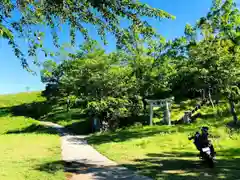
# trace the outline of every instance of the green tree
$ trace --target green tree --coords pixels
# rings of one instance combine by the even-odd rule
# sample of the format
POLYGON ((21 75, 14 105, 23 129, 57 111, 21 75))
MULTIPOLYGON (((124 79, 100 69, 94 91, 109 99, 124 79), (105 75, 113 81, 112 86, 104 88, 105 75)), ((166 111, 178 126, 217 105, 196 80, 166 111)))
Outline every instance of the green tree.
POLYGON ((211 37, 215 37, 215 39, 219 39, 222 49, 224 48, 225 53, 220 60, 225 59, 225 61, 222 61, 222 69, 223 73, 221 74, 224 80, 220 81, 222 86, 221 90, 225 95, 229 101, 229 103, 231 108, 231 112, 233 116, 234 123, 237 123, 238 118, 237 117, 235 109, 235 103, 239 96, 239 66, 240 62, 239 53, 240 43, 239 45, 240 35, 240 12, 236 5, 235 1, 231 0, 227 0, 223 2, 215 0, 211 10, 208 14, 206 18, 202 18, 199 22, 197 26, 204 30, 204 33, 211 37))
POLYGON ((181 86, 194 91, 204 91, 213 105, 211 96, 213 92, 219 96, 223 95, 228 99, 233 117, 234 123, 237 123, 237 118, 235 109, 235 105, 239 91, 239 71, 240 65, 238 36, 239 38, 239 25, 240 13, 236 6, 232 0, 227 0, 223 2, 215 0, 211 9, 211 10, 206 17, 201 18, 194 27, 187 25, 185 31, 187 43, 186 48, 184 53, 187 54, 181 64, 178 76, 179 82, 183 84, 181 86), (199 36, 202 40, 198 40, 199 36))
POLYGON ((42 41, 44 34, 41 30, 42 25, 49 28, 52 34, 53 42, 56 47, 59 47, 59 31, 63 24, 68 24, 70 28, 69 34, 71 38, 71 43, 75 44, 76 33, 78 32, 82 33, 85 39, 90 39, 87 29, 85 27, 86 24, 93 24, 101 38, 105 41, 106 32, 110 32, 114 34, 118 40, 119 44, 122 45, 128 38, 120 26, 120 19, 126 19, 130 20, 130 24, 138 25, 141 34, 147 37, 155 34, 155 32, 148 22, 141 19, 141 17, 145 16, 157 18, 173 18, 173 16, 163 11, 149 6, 138 1, 130 0, 59 0, 41 0, 37 1, 31 0, 19 0, 15 1, 7 0, 0 1, 0 37, 7 39, 9 43, 12 47, 16 56, 20 58, 23 66, 27 68, 28 64, 25 55, 22 50, 21 46, 17 42, 18 38, 26 39, 28 42, 28 56, 35 56, 40 48, 46 55, 52 54, 46 50, 42 41))
POLYGON ((176 64, 172 63, 173 58, 170 58, 168 51, 174 43, 167 42, 164 37, 158 35, 152 38, 145 39, 141 36, 139 28, 133 26, 133 31, 126 31, 126 34, 132 34, 128 37, 132 37, 126 46, 124 46, 127 61, 127 65, 131 67, 133 72, 132 76, 133 75, 136 79, 136 88, 134 96, 140 96, 142 100, 144 105, 144 109, 146 110, 146 103, 145 99, 150 98, 158 99, 161 98, 165 98, 169 96, 171 91, 170 79, 175 72, 175 65, 176 64))

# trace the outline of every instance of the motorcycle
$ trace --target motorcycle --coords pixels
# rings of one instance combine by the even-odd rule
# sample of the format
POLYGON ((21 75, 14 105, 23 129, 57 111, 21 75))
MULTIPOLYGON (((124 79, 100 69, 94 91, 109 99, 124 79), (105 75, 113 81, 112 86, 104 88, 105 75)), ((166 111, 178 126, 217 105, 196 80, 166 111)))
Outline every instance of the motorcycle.
MULTIPOLYGON (((200 152, 201 159, 202 159, 208 164, 210 168, 213 168, 214 166, 214 161, 215 157, 211 155, 214 154, 211 151, 210 144, 210 140, 209 143, 205 145, 203 145, 199 148, 200 147, 197 147, 200 152)), ((193 137, 189 137, 188 139, 190 140, 194 139, 194 144, 197 146, 199 134, 196 133, 193 137)))
POLYGON ((211 150, 209 146, 202 148, 202 154, 201 152, 202 156, 202 159, 206 161, 210 168, 213 168, 214 166, 214 158, 211 154, 211 150))

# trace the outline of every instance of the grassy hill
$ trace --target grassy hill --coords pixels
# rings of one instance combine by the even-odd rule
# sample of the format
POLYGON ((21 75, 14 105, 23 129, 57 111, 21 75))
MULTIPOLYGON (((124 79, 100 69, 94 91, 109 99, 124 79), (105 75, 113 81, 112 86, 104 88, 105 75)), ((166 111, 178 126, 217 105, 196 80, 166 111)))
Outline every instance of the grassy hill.
POLYGON ((3 180, 50 180, 61 180, 65 179, 61 164, 57 167, 52 165, 55 162, 61 160, 60 151, 60 140, 58 136, 54 130, 45 127, 40 125, 39 122, 33 119, 22 116, 16 116, 9 111, 11 107, 20 105, 26 103, 40 102, 45 99, 43 99, 38 92, 31 93, 23 93, 11 95, 0 95, 0 143, 1 141, 0 148, 0 160, 0 179, 3 180))

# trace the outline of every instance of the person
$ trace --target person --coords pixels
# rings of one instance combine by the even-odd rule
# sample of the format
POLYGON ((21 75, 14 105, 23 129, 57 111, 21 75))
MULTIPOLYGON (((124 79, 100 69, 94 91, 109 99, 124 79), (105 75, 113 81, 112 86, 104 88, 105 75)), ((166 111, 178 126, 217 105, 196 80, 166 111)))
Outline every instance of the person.
POLYGON ((198 131, 195 133, 196 134, 188 138, 190 140, 194 139, 194 142, 193 142, 195 145, 198 151, 199 149, 200 152, 199 157, 201 157, 201 151, 200 136, 201 135, 198 131))
POLYGON ((208 132, 209 128, 207 127, 202 127, 201 130, 201 134, 197 131, 194 136, 190 137, 189 136, 189 140, 190 140, 194 139, 194 143, 196 147, 200 152, 199 156, 202 157, 202 152, 203 154, 202 149, 204 147, 209 146, 209 147, 211 151, 211 154, 214 158, 216 154, 216 153, 213 146, 209 140, 208 137, 209 133, 208 132))
POLYGON ((202 147, 202 148, 208 146, 209 146, 209 147, 211 151, 211 155, 214 157, 216 154, 216 153, 213 146, 211 142, 208 138, 209 133, 208 132, 209 128, 207 127, 203 127, 202 126, 201 131, 202 132, 200 138, 200 143, 202 147))

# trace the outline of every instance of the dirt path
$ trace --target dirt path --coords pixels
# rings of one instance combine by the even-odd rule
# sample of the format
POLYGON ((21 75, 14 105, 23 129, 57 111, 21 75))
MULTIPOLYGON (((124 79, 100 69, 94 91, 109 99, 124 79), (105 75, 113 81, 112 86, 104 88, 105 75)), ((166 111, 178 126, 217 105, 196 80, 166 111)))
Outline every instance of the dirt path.
POLYGON ((89 145, 85 139, 86 136, 79 136, 71 135, 66 132, 63 127, 53 123, 49 122, 43 122, 44 125, 52 127, 57 129, 61 135, 62 141, 62 159, 65 163, 65 168, 68 180, 152 180, 146 177, 137 175, 136 173, 124 167, 119 166, 114 162, 102 155, 89 145))

